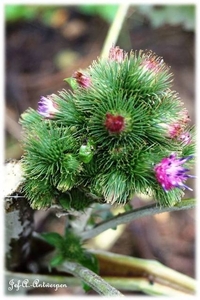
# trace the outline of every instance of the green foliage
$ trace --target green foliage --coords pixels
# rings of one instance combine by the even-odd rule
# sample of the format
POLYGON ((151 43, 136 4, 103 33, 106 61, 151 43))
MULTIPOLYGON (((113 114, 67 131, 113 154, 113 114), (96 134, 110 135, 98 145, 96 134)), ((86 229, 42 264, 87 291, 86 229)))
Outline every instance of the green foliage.
POLYGON ((94 147, 92 142, 88 141, 86 141, 88 142, 83 145, 81 145, 79 152, 79 156, 82 162, 83 161, 84 163, 88 163, 92 160, 94 153, 94 147))
MULTIPOLYGON (((67 229, 66 229, 64 237, 59 234, 54 232, 46 233, 41 233, 42 237, 46 240, 46 242, 55 247, 56 251, 55 256, 51 259, 50 264, 53 268, 61 264, 66 260, 74 261, 78 262, 87 268, 91 270, 96 273, 98 273, 99 272, 98 261, 94 255, 88 252, 83 248, 80 237, 76 236, 71 230, 67 229)), ((85 291, 91 290, 89 286, 83 282, 83 287, 85 291)))
POLYGON ((174 123, 184 123, 183 127, 193 136, 193 130, 186 126, 187 121, 180 121, 185 115, 185 110, 181 101, 176 92, 171 90, 172 82, 172 75, 162 59, 150 52, 139 51, 124 55, 119 62, 117 58, 100 59, 94 62, 86 71, 84 76, 80 72, 78 87, 72 92, 64 90, 57 95, 52 94, 49 99, 45 98, 46 104, 50 111, 43 117, 37 112, 29 110, 22 115, 21 121, 24 131, 23 145, 24 149, 24 156, 22 162, 26 180, 24 190, 33 208, 44 208, 52 205, 52 198, 66 209, 74 208, 82 211, 93 202, 105 202, 113 204, 126 204, 135 193, 141 193, 153 197, 162 205, 170 206, 181 200, 184 191, 174 186, 173 190, 165 191, 157 180, 155 175, 154 166, 174 152, 180 157, 194 154, 194 137, 189 144, 169 135, 169 126, 174 123), (81 85, 81 80, 87 78, 90 84, 86 87, 81 85))
MULTIPOLYGON (((5 17, 7 22, 12 22, 20 20, 28 20, 39 19, 43 22, 47 24, 51 23, 52 16, 60 9, 60 6, 42 5, 37 5, 7 4, 5 7, 5 17)), ((118 8, 118 5, 99 5, 93 4, 95 5, 88 4, 90 5, 78 5, 76 8, 81 12, 87 15, 98 15, 108 22, 111 23, 113 20, 115 16, 116 12, 118 8)))
MULTIPOLYGON (((38 178, 39 177, 42 179, 48 178, 53 175, 55 178, 57 172, 63 173, 63 171, 69 170, 70 173, 74 172, 78 172, 79 168, 81 167, 79 162, 78 162, 74 153, 77 147, 76 144, 76 140, 72 136, 68 128, 60 127, 56 127, 51 123, 47 120, 46 122, 41 122, 40 127, 38 123, 32 125, 32 130, 29 131, 29 134, 24 141, 24 144, 29 161, 26 161, 27 165, 25 166, 29 167, 29 162, 31 165, 31 160, 38 160, 38 165, 33 169, 28 169, 29 175, 33 178, 38 178), (35 156, 33 157, 31 156, 34 151, 35 156), (47 168, 45 173, 43 166, 47 168), (73 154, 70 153, 73 152, 73 154)), ((56 179, 52 178, 51 181, 57 183, 56 179)))
POLYGON ((65 78, 63 81, 67 82, 73 90, 77 89, 78 87, 78 85, 75 79, 73 78, 65 78))
MULTIPOLYGON (((183 147, 183 151, 182 152, 184 157, 187 156, 188 156, 192 153, 196 153, 196 143, 195 145, 196 137, 196 131, 194 126, 190 126, 192 127, 188 127, 187 129, 191 136, 191 143, 188 144, 183 147)), ((189 161, 188 160, 187 164, 190 168, 193 164, 193 161, 189 161)))
POLYGON ((36 6, 18 5, 6 5, 5 8, 5 15, 6 21, 15 21, 23 19, 23 20, 27 20, 34 19, 36 16, 38 11, 38 7, 36 6))
POLYGON ((195 30, 195 5, 162 5, 158 6, 146 5, 140 5, 137 7, 138 11, 145 15, 150 21, 153 27, 159 27, 166 24, 175 25, 181 25, 187 30, 195 30))
POLYGON ((5 18, 7 22, 26 21, 35 20, 39 20, 45 24, 50 25, 53 17, 58 10, 60 10, 60 6, 52 5, 32 5, 12 4, 9 4, 5 5, 5 18))
MULTIPOLYGON (((195 30, 195 5, 162 5, 158 6, 152 5, 139 5, 134 7, 136 10, 147 17, 150 21, 153 27, 159 27, 165 24, 176 25, 181 25, 187 30, 195 30)), ((46 24, 50 24, 52 18, 56 11, 60 9, 60 6, 40 5, 41 6, 36 5, 8 4, 5 7, 5 18, 7 22, 12 22, 20 20, 28 20, 39 19, 46 24)), ((78 5, 77 9, 84 14, 93 16, 98 15, 111 24, 115 16, 119 5, 90 4, 86 5, 78 5)))
POLYGON ((90 206, 93 201, 88 195, 79 189, 81 188, 74 188, 69 191, 58 196, 58 200, 61 206, 66 210, 74 209, 78 211, 84 211, 85 208, 89 206, 90 206))
POLYGON ((77 236, 71 231, 67 229, 65 233, 64 237, 63 237, 57 233, 53 232, 47 233, 43 233, 41 234, 42 236, 48 243, 56 248, 56 254, 52 261, 51 262, 51 266, 55 266, 61 263, 65 260, 67 259, 69 260, 80 261, 85 258, 84 257, 84 250, 81 243, 80 238, 77 236))
POLYGON ((39 177, 35 179, 33 178, 26 180, 24 184, 23 189, 25 195, 29 200, 32 208, 37 209, 46 208, 50 207, 53 203, 53 201, 54 197, 58 194, 51 184, 39 179, 39 177))
MULTIPOLYGON (((98 261, 95 255, 93 255, 93 254, 86 251, 85 250, 84 255, 80 260, 79 262, 84 266, 92 271, 97 274, 99 273, 99 266, 98 261)), ((87 291, 91 290, 91 287, 89 286, 84 282, 82 282, 83 289, 84 289, 86 293, 87 291)))

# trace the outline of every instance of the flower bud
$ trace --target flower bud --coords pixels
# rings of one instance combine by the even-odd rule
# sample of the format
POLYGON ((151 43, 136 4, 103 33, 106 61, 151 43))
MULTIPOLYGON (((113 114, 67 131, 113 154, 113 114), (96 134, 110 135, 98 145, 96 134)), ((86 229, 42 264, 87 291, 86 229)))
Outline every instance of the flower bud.
POLYGON ((184 145, 187 145, 191 143, 191 134, 188 132, 183 132, 183 133, 179 135, 177 139, 180 141, 182 141, 184 145))
POLYGON ((109 113, 107 113, 106 116, 105 126, 107 130, 111 133, 119 133, 124 130, 125 126, 124 117, 123 117, 119 115, 113 115, 109 113))
POLYGON ((39 102, 38 103, 38 110, 37 110, 39 114, 40 114, 46 118, 52 118, 55 113, 59 111, 55 108, 55 105, 53 101, 52 101, 50 96, 46 97, 42 96, 39 102))
POLYGON ((169 67, 166 66, 163 59, 155 54, 151 51, 148 51, 143 53, 143 60, 141 64, 143 66, 149 71, 153 71, 155 74, 159 72, 164 69, 168 69, 169 67))
POLYGON ((124 50, 120 49, 117 45, 116 47, 111 47, 109 53, 109 60, 114 61, 121 63, 124 60, 125 54, 124 50))
POLYGON ((85 75, 81 72, 80 71, 76 71, 73 76, 73 78, 75 78, 80 87, 87 88, 90 86, 91 82, 90 78, 85 75))

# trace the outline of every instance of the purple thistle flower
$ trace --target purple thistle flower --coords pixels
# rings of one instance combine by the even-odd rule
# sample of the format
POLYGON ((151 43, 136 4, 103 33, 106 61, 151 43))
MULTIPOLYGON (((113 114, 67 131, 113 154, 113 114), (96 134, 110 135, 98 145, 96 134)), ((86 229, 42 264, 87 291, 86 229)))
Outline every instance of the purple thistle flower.
POLYGON ((50 118, 57 112, 59 111, 54 107, 54 105, 53 101, 49 98, 42 96, 39 102, 38 103, 38 110, 37 110, 39 114, 40 114, 46 118, 50 118))
POLYGON ((160 163, 157 164, 154 168, 155 174, 157 181, 161 184, 163 188, 166 192, 176 187, 179 188, 186 188, 191 191, 193 190, 184 184, 184 183, 188 178, 192 178, 196 176, 185 174, 190 170, 185 168, 182 165, 187 161, 192 158, 193 158, 193 156, 189 156, 184 158, 180 158, 180 159, 176 158, 176 154, 171 154, 169 157, 162 159, 160 163))

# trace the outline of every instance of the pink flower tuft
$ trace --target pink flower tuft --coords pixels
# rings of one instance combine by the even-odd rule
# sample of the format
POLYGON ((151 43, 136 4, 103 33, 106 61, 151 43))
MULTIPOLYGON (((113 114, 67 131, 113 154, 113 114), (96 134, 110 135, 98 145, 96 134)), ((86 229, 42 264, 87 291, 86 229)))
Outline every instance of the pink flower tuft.
POLYGON ((162 58, 156 55, 151 51, 148 51, 143 53, 143 60, 141 64, 143 66, 147 69, 147 70, 152 71, 156 74, 157 73, 164 69, 169 69, 169 67, 167 67, 162 58))
POLYGON ((109 60, 114 61, 116 61, 120 63, 124 60, 125 54, 124 50, 119 48, 118 46, 114 47, 111 47, 109 53, 109 60))
POLYGON ((106 116, 105 126, 110 133, 119 133, 123 130, 125 126, 124 117, 123 117, 119 115, 113 115, 109 113, 107 113, 106 116))
POLYGON ((51 99, 50 96, 46 97, 42 96, 39 102, 38 103, 38 110, 37 110, 39 114, 40 114, 46 118, 50 118, 54 116, 53 115, 57 112, 59 111, 55 108, 55 105, 51 99))
POLYGON ((169 125, 168 129, 168 133, 170 138, 177 138, 179 136, 183 129, 182 128, 181 124, 179 123, 174 123, 170 125, 169 125))
POLYGON ((80 86, 84 88, 88 88, 90 86, 91 82, 90 77, 88 77, 81 72, 80 71, 76 71, 73 76, 73 79, 74 77, 79 85, 80 86))
POLYGON ((191 135, 189 132, 183 132, 183 133, 179 135, 177 139, 180 141, 181 141, 185 144, 183 145, 187 145, 191 143, 191 138, 192 140, 191 135))
POLYGON ((185 124, 189 123, 191 121, 188 113, 187 109, 183 109, 180 115, 180 121, 185 124))
POLYGON ((185 145, 189 144, 191 141, 191 137, 190 133, 185 131, 186 127, 186 125, 190 120, 188 113, 189 112, 185 109, 181 111, 179 117, 176 122, 164 126, 166 127, 168 132, 167 134, 170 138, 175 139, 176 139, 179 141, 185 142, 184 143, 185 145))
POLYGON ((157 180, 162 186, 165 191, 167 191, 177 187, 178 188, 187 188, 187 189, 192 191, 192 189, 185 185, 184 182, 189 178, 196 177, 191 175, 185 174, 190 170, 185 168, 182 165, 187 161, 193 157, 194 156, 190 156, 183 158, 177 159, 175 154, 171 154, 169 157, 162 159, 160 163, 159 163, 154 167, 155 175, 157 180))

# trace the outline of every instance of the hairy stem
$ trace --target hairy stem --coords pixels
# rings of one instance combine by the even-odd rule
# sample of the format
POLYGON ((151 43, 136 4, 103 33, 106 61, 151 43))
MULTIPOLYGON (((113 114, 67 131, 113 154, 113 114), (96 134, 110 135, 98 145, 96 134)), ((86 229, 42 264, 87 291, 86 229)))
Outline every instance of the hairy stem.
POLYGON ((194 207, 195 205, 195 200, 193 199, 185 199, 187 200, 183 200, 172 207, 160 207, 155 204, 149 205, 130 211, 120 214, 108 220, 102 222, 98 224, 93 228, 89 230, 82 232, 81 236, 83 241, 94 237, 107 230, 111 228, 115 228, 117 226, 121 224, 125 224, 129 222, 145 216, 147 216, 154 215, 159 213, 175 211, 189 209, 194 207))
POLYGON ((124 296, 120 292, 110 285, 99 276, 98 275, 87 268, 84 267, 78 263, 74 262, 67 261, 57 268, 58 271, 64 271, 69 273, 82 280, 100 295, 111 296, 124 296))

